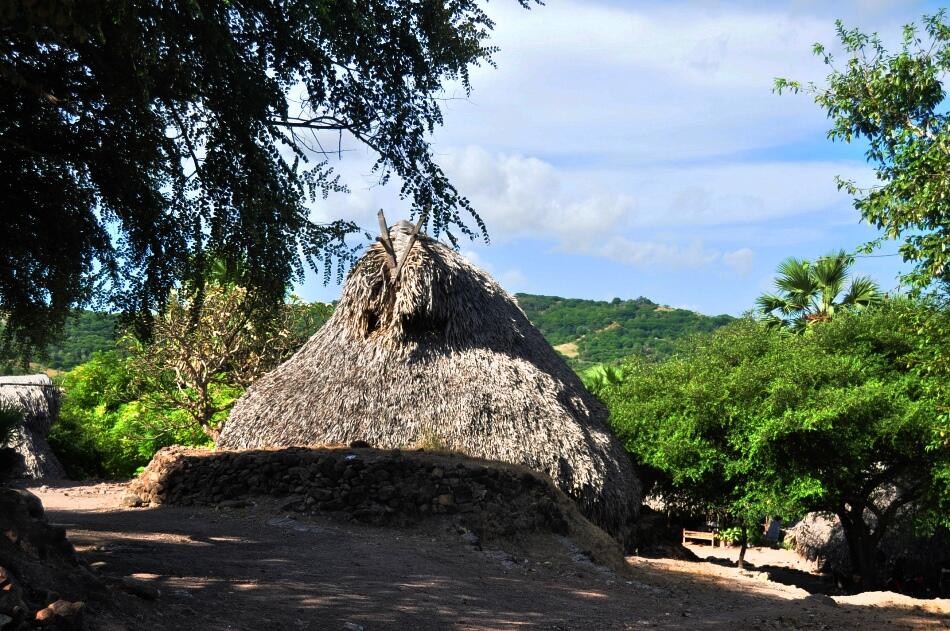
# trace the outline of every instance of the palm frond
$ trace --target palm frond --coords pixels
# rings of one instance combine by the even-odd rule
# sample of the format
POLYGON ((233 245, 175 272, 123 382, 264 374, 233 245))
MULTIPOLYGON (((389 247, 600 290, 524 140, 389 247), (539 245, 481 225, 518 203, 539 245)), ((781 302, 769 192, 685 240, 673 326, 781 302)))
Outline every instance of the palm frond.
POLYGON ((773 314, 768 314, 763 320, 767 328, 772 329, 785 327, 789 325, 789 321, 787 321, 773 314))
POLYGON ((775 311, 784 310, 787 303, 786 299, 775 294, 766 293, 760 296, 756 299, 756 304, 761 314, 767 315, 775 311))
POLYGON ((844 287, 850 268, 853 263, 853 258, 841 249, 838 253, 831 253, 819 259, 811 270, 813 279, 820 289, 822 311, 827 312, 833 306, 844 287))
POLYGON ((807 260, 800 260, 793 257, 789 257, 780 263, 777 269, 778 276, 775 281, 776 287, 788 294, 801 297, 813 295, 818 288, 810 271, 811 265, 807 260))
POLYGON ((867 276, 861 276, 853 279, 845 295, 842 300, 842 304, 862 308, 879 303, 884 299, 876 282, 867 276))
POLYGON ((811 321, 807 315, 804 314, 799 317, 787 321, 788 328, 793 331, 799 333, 804 332, 807 328, 811 321))

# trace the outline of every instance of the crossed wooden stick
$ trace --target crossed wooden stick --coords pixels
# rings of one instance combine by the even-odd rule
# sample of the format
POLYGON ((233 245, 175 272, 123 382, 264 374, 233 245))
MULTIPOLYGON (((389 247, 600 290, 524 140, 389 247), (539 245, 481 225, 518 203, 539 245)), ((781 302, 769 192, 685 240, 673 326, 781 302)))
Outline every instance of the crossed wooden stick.
POLYGON ((376 239, 381 242, 387 254, 385 261, 385 266, 390 272, 393 284, 397 284, 409 253, 416 241, 420 230, 425 218, 425 213, 421 213, 412 231, 408 242, 402 253, 402 256, 397 258, 394 247, 389 235, 389 230, 383 210, 381 208, 378 213, 378 218, 381 235, 376 239))

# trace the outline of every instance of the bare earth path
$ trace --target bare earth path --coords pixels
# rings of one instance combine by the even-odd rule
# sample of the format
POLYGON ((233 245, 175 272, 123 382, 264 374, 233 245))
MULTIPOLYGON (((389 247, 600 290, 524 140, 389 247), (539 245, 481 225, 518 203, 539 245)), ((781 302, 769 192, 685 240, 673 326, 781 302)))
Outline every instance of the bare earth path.
POLYGON ((470 630, 757 629, 950 629, 949 601, 886 602, 894 595, 878 594, 829 601, 796 588, 740 575, 735 569, 712 564, 630 558, 630 575, 619 575, 589 563, 565 540, 551 536, 526 541, 512 556, 499 550, 480 550, 458 534, 447 519, 414 529, 383 529, 323 518, 296 521, 281 515, 276 504, 221 511, 204 508, 127 509, 118 504, 125 488, 118 484, 77 484, 70 486, 30 488, 42 499, 51 521, 64 526, 77 549, 106 573, 144 578, 162 590, 160 600, 142 605, 137 623, 118 625, 114 629, 233 630, 327 629, 470 630))

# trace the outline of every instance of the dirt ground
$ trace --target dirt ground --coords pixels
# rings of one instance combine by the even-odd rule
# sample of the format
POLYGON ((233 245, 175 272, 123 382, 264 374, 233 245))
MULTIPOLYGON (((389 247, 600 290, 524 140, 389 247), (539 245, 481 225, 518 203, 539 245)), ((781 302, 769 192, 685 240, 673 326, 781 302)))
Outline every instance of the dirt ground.
POLYGON ((28 487, 42 499, 51 522, 64 526, 77 549, 103 573, 144 579, 162 591, 155 602, 143 601, 130 620, 102 622, 103 630, 217 630, 491 630, 770 629, 793 630, 950 629, 950 601, 914 600, 888 593, 829 598, 771 580, 778 562, 749 554, 751 563, 773 569, 744 573, 721 564, 628 557, 628 572, 616 573, 592 564, 568 539, 542 535, 527 541, 505 543, 505 549, 477 542, 454 527, 451 518, 430 521, 415 529, 376 528, 327 517, 296 519, 279 512, 279 503, 262 501, 251 507, 224 509, 168 507, 132 509, 120 506, 123 484, 86 484, 28 487))

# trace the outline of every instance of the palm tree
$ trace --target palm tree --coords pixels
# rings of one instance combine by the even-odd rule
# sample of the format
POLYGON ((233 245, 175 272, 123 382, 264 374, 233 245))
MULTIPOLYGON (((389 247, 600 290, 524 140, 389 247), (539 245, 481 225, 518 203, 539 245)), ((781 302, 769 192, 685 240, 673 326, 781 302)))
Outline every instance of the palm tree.
POLYGON ((801 332, 814 323, 831 320, 837 311, 861 309, 880 302, 883 297, 877 284, 867 276, 852 278, 847 290, 843 294, 854 259, 843 250, 820 258, 815 263, 790 257, 778 265, 775 285, 779 292, 763 294, 757 300, 758 311, 771 325, 782 326, 801 332))
POLYGON ((587 389, 598 398, 609 388, 620 384, 624 379, 624 372, 623 367, 606 364, 598 364, 583 371, 580 375, 582 382, 587 389))

